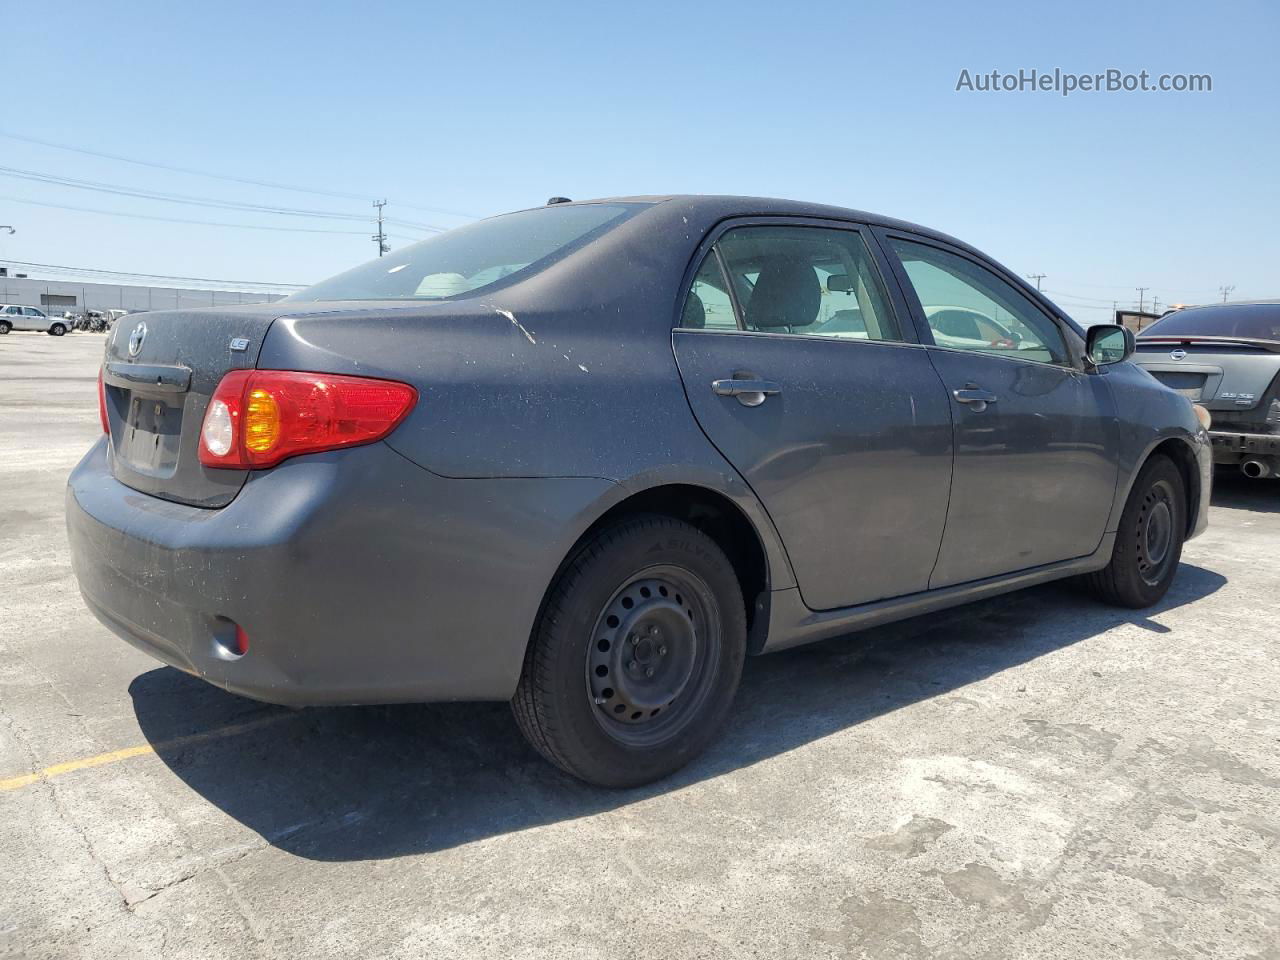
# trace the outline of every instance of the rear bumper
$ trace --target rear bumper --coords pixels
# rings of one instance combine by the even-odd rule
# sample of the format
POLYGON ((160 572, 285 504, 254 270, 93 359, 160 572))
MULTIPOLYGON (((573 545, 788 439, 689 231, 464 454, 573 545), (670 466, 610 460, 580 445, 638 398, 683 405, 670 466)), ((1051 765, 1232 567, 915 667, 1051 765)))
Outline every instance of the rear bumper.
POLYGON ((595 479, 448 480, 417 467, 383 444, 303 457, 251 477, 233 503, 213 511, 149 497, 119 483, 108 471, 104 439, 78 465, 67 484, 66 511, 73 567, 88 606, 113 632, 161 661, 238 694, 273 703, 300 705, 509 698, 515 689, 531 627, 551 576, 612 482, 595 479), (227 648, 235 623, 249 634, 249 652, 238 658, 227 648))
POLYGON ((1254 456, 1280 456, 1280 434, 1264 434, 1211 430, 1209 434, 1215 463, 1238 464, 1254 456))

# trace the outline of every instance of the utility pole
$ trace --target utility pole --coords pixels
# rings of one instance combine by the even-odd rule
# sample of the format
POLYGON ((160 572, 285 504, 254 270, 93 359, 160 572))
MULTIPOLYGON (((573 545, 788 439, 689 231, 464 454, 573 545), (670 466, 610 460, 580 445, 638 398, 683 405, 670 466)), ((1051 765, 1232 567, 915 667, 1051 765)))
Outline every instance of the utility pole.
POLYGON ((1229 294, 1234 291, 1236 285, 1223 285, 1219 287, 1219 291, 1222 295, 1222 302, 1226 304, 1229 294))
POLYGON ((1153 297, 1153 305, 1152 312, 1158 314, 1160 313, 1159 305, 1159 301, 1158 297, 1153 297))
POLYGON ((384 230, 384 223, 383 208, 387 202, 385 199, 381 201, 374 201, 372 205, 377 209, 377 223, 378 233, 371 238, 377 243, 380 257, 387 253, 390 249, 386 242, 386 236, 384 230))
POLYGON ((1144 312, 1145 298, 1145 293, 1150 287, 1139 287, 1135 289, 1139 292, 1140 296, 1138 308, 1140 313, 1144 312))
POLYGON ((1029 274, 1026 278, 1035 280, 1037 292, 1041 291, 1041 281, 1045 278, 1046 274, 1029 274))

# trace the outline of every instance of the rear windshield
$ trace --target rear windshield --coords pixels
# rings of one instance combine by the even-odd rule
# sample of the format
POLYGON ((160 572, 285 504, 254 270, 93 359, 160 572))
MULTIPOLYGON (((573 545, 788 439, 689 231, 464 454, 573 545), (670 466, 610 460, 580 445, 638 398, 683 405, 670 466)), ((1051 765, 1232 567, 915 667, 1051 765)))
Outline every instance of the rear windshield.
POLYGON ((648 205, 640 203, 587 203, 554 205, 494 217, 441 234, 389 254, 307 288, 287 298, 292 301, 398 299, 436 300, 467 295, 533 275, 564 255, 598 237, 648 205))
POLYGON ((1280 341, 1280 304, 1238 304, 1178 311, 1170 314, 1143 330, 1140 337, 1193 336, 1237 337, 1247 339, 1274 340, 1280 341))

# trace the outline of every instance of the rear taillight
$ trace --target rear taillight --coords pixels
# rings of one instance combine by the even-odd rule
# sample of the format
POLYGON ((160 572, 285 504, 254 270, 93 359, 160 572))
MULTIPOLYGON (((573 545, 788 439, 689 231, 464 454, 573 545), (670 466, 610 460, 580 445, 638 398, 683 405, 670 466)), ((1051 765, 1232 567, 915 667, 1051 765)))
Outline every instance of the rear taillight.
POLYGON ((406 383, 321 373, 268 370, 241 370, 228 373, 218 385, 205 414, 200 436, 199 459, 205 466, 236 469, 258 469, 272 466, 289 457, 372 442, 388 435, 411 410, 417 399, 417 391, 406 383))
POLYGON ((100 367, 97 380, 98 404, 100 420, 104 434, 110 434, 110 425, 107 411, 105 387, 102 368, 100 367))

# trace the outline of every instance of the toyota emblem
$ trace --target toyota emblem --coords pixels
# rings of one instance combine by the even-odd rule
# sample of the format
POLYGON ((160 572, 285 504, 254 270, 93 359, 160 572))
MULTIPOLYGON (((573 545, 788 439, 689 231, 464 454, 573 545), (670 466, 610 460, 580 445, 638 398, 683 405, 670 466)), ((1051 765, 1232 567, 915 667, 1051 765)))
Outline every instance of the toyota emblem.
POLYGON ((1170 356, 1173 361, 1181 361, 1186 357, 1187 353, 1184 349, 1178 348, 1171 351, 1170 356))
POLYGON ((134 329, 129 337, 128 346, 128 352, 131 357, 137 357, 141 350, 147 333, 147 328, 145 322, 140 322, 134 329))

